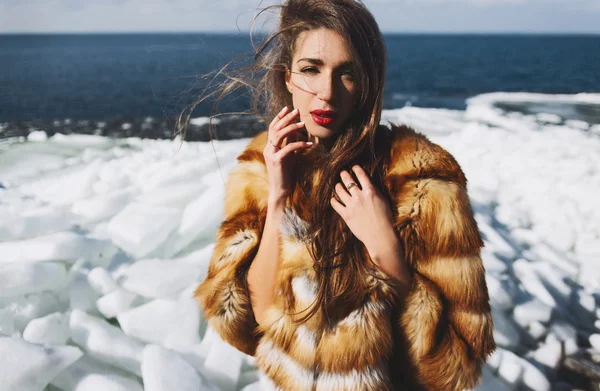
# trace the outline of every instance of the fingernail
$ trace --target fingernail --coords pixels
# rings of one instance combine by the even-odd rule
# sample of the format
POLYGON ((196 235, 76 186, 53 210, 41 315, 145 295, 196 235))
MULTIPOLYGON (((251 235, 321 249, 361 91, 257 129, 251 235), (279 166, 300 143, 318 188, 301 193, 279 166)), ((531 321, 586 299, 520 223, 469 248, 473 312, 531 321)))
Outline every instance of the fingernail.
POLYGON ((301 121, 296 124, 299 126, 304 126, 304 122, 302 121, 301 121))
POLYGON ((286 111, 287 107, 288 106, 284 106, 284 107, 280 112, 279 114, 281 114, 286 111))
POLYGON ((298 112, 298 109, 296 108, 291 112, 294 113, 298 112))
POLYGON ((313 145, 313 142, 306 142, 307 145, 313 145))

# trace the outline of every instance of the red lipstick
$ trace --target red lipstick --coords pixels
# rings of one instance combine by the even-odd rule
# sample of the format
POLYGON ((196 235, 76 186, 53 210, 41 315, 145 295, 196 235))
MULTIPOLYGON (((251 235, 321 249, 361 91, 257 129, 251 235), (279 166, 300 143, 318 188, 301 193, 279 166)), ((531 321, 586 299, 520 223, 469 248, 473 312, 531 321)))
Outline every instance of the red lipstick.
POLYGON ((312 114, 313 121, 319 125, 324 126, 331 124, 334 120, 336 116, 336 112, 331 110, 318 110, 320 109, 311 111, 311 116, 312 114))

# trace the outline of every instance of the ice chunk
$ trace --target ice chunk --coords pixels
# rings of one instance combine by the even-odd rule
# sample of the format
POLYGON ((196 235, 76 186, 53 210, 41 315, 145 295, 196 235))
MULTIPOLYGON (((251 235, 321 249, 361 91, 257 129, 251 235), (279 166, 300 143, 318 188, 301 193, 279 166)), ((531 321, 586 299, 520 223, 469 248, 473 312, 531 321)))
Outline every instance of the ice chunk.
POLYGON ((476 387, 471 391, 509 391, 513 390, 513 388, 496 377, 495 377, 487 367, 484 367, 482 373, 482 379, 481 384, 476 387))
POLYGON ((513 320, 500 311, 492 309, 492 314, 494 322, 494 328, 493 335, 497 344, 507 349, 513 349, 520 345, 520 334, 513 320))
POLYGON ((46 316, 31 320, 23 332, 23 338, 28 341, 34 343, 52 345, 65 345, 70 337, 70 331, 68 323, 68 315, 56 312, 46 316))
POLYGON ((118 286, 110 274, 107 270, 103 268, 98 267, 89 271, 87 275, 88 282, 93 289, 100 295, 105 295, 115 290, 118 286))
POLYGON ((10 337, 18 335, 18 331, 15 329, 14 320, 14 315, 12 311, 7 308, 0 308, 0 337, 6 336, 10 337))
POLYGON ((40 292, 48 290, 55 290, 63 287, 66 282, 66 270, 64 265, 60 263, 49 262, 47 263, 16 263, 4 264, 0 263, 0 297, 14 296, 40 292))
POLYGON ((104 195, 89 198, 75 202, 72 207, 72 212, 76 215, 83 217, 88 222, 94 222, 111 218, 121 211, 133 198, 133 193, 132 189, 122 189, 109 194, 102 194, 104 195))
POLYGON ((41 293, 22 296, 0 298, 0 308, 3 307, 12 313, 14 325, 21 332, 31 320, 65 309, 59 302, 54 294, 46 291, 41 293))
POLYGON ((156 345, 149 345, 145 347, 143 354, 142 369, 145 391, 169 391, 173 390, 184 391, 211 390, 217 390, 214 386, 209 384, 200 374, 177 353, 156 345))
POLYGON ((204 372, 209 379, 223 391, 235 391, 241 372, 243 357, 242 353, 230 345, 221 340, 215 340, 212 345, 204 366, 204 372))
POLYGON ((164 255, 168 257, 177 254, 184 249, 191 243, 199 238, 214 240, 215 233, 223 218, 224 187, 221 184, 220 180, 214 173, 209 176, 214 182, 211 183, 209 179, 203 178, 204 182, 208 183, 208 187, 197 199, 193 201, 184 209, 180 225, 175 234, 168 242, 165 246, 164 255))
POLYGON ((486 272, 486 273, 494 275, 501 275, 505 273, 508 268, 506 264, 501 260, 490 250, 484 247, 481 252, 482 259, 486 272))
POLYGON ((522 359, 523 372, 522 379, 522 384, 526 385, 523 388, 530 390, 541 391, 550 391, 552 387, 551 383, 541 370, 527 360, 522 359))
POLYGON ((181 212, 178 208, 153 206, 149 207, 148 205, 134 202, 130 204, 117 215, 111 219, 108 228, 108 232, 114 242, 121 248, 137 257, 142 257, 149 254, 160 246, 177 226, 180 220, 181 212))
POLYGON ((126 370, 137 375, 141 375, 141 370, 140 366, 144 344, 125 335, 120 329, 109 324, 105 321, 101 319, 87 314, 79 310, 73 310, 70 319, 71 339, 80 346, 93 357, 99 360, 126 370))
POLYGON ((513 302, 516 291, 516 287, 513 281, 507 276, 495 277, 487 273, 486 278, 489 295, 491 304, 495 309, 503 311, 509 310, 514 306, 513 302))
POLYGON ((514 388, 518 385, 521 378, 523 372, 523 368, 521 364, 521 359, 516 355, 510 351, 504 351, 502 355, 502 359, 498 371, 499 376, 509 385, 514 388))
POLYGON ((163 188, 152 189, 145 193, 142 193, 137 200, 142 203, 150 205, 158 205, 162 206, 167 205, 181 205, 182 209, 189 202, 198 197, 207 187, 205 183, 181 183, 162 187, 163 188))
POLYGON ((592 347, 595 351, 600 353, 600 334, 594 334, 589 337, 589 341, 592 347))
POLYGON ((7 241, 12 241, 29 237, 37 236, 54 232, 63 231, 69 229, 73 224, 71 218, 73 217, 59 209, 51 207, 41 207, 35 208, 31 207, 15 216, 4 216, 0 223, 0 242, 7 241))
POLYGON ((142 303, 143 299, 137 295, 122 288, 118 288, 97 300, 96 305, 99 312, 103 314, 107 318, 113 318, 126 311, 142 303))
POLYGON ((156 298, 161 298, 171 296, 186 288, 194 282, 198 282, 201 271, 198 266, 184 262, 154 259, 150 259, 137 262, 129 266, 122 274, 118 281, 121 286, 130 291, 141 295, 145 297, 156 298))
POLYGON ((521 326, 525 326, 531 323, 536 321, 540 322, 545 323, 549 322, 551 317, 552 312, 552 308, 543 303, 537 299, 533 299, 525 303, 517 305, 514 310, 514 318, 521 326))
POLYGON ((40 391, 59 373, 80 358, 83 354, 80 349, 71 346, 53 347, 38 345, 20 339, 1 337, 0 342, 0 383, 3 390, 34 391, 40 391))
POLYGON ((260 391, 260 382, 254 382, 256 383, 249 384, 245 386, 242 390, 243 391, 260 391))
POLYGON ((18 263, 48 261, 72 261, 81 258, 85 259, 90 262, 101 261, 109 259, 116 253, 116 249, 110 241, 94 239, 72 232, 60 232, 52 234, 23 240, 10 242, 0 243, 0 262, 9 263, 18 263))
POLYGON ((536 361, 553 370, 557 369, 561 359, 562 359, 562 347, 559 341, 550 341, 549 343, 541 345, 534 353, 533 357, 536 361))
POLYGON ((533 296, 537 298, 542 302, 552 308, 556 308, 557 304, 553 296, 546 288, 540 279, 532 264, 524 259, 517 259, 513 264, 513 269, 517 277, 523 286, 524 289, 533 296))
POLYGON ((48 137, 45 131, 31 131, 27 136, 27 141, 32 142, 43 142, 47 141, 48 137))
POLYGON ((91 286, 88 281, 87 276, 84 271, 78 270, 73 272, 73 277, 68 289, 70 307, 73 309, 78 309, 87 312, 97 313, 96 308, 96 302, 100 296, 98 294, 91 286))
POLYGON ((101 363, 86 355, 63 371, 51 381, 51 384, 59 388, 64 391, 143 391, 142 387, 137 379, 133 376, 114 368, 101 363))
POLYGON ((192 299, 181 299, 177 301, 158 299, 120 314, 117 318, 122 329, 126 334, 144 341, 165 346, 169 342, 171 348, 191 346, 200 343, 199 331, 200 323, 200 311, 196 302, 192 299))
POLYGON ((239 390, 239 388, 246 389, 246 386, 248 386, 252 384, 259 384, 259 371, 257 370, 250 370, 252 371, 243 372, 240 377, 237 386, 239 390))

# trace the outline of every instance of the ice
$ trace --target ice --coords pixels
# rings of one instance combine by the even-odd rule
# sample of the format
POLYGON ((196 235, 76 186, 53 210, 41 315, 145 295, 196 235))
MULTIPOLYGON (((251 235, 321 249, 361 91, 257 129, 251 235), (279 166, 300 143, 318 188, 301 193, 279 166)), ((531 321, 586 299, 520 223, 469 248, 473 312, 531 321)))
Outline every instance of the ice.
POLYGON ((28 391, 42 391, 46 386, 56 375, 79 359, 83 353, 78 348, 70 346, 53 347, 34 344, 26 341, 14 338, 0 337, 0 382, 3 390, 28 391))
POLYGON ((117 369, 106 365, 93 359, 88 356, 84 356, 63 371, 51 381, 52 385, 57 387, 64 391, 143 391, 141 384, 136 378, 117 369))
POLYGON ((130 291, 149 298, 162 298, 171 296, 186 288, 191 284, 195 282, 199 282, 199 277, 202 273, 200 267, 186 262, 171 260, 149 259, 139 261, 133 264, 126 269, 121 276, 118 281, 121 286, 130 291))
MULTIPOLYGON (((223 182, 248 140, 187 143, 180 140, 114 139, 97 136, 58 135, 48 138, 44 132, 32 132, 28 140, 10 145, 0 156, 0 321, 0 334, 48 343, 76 343, 86 352, 85 356, 61 372, 47 391, 142 390, 143 346, 154 343, 156 365, 171 353, 223 390, 259 389, 256 360, 229 348, 206 323, 191 297, 199 282, 206 277, 218 225, 223 216, 223 182), (63 319, 70 318, 66 334, 63 319)), ((552 95, 521 93, 484 94, 468 100, 466 111, 412 107, 384 111, 382 120, 412 125, 453 154, 469 179, 469 193, 485 246, 482 252, 495 326, 494 334, 499 347, 484 369, 482 390, 550 390, 549 379, 566 382, 558 370, 561 354, 569 355, 586 348, 588 338, 593 350, 600 350, 600 312, 597 303, 600 298, 600 211, 595 195, 600 193, 600 126, 550 112, 505 112, 498 103, 550 105, 600 104, 600 94, 552 95)), ((166 382, 179 380, 164 371, 152 374, 166 382)))
POLYGON ((27 137, 27 141, 32 142, 42 142, 47 141, 48 137, 45 131, 33 131, 29 133, 27 137))
POLYGON ((14 296, 40 292, 48 290, 55 290, 63 287, 66 282, 66 268, 62 263, 49 262, 47 263, 0 263, 0 298, 10 296, 14 296))
POLYGON ((594 334, 589 337, 589 341, 592 347, 595 351, 600 353, 600 334, 594 334))
POLYGON ((196 302, 192 299, 169 300, 157 299, 141 306, 122 313, 117 318, 123 331, 128 335, 149 343, 172 347, 180 346, 184 347, 199 343, 200 311, 196 302))
POLYGON ((514 323, 514 321, 503 312, 493 309, 492 310, 492 314, 494 322, 494 338, 498 346, 501 346, 507 349, 515 349, 520 343, 520 334, 518 330, 518 326, 514 323))
POLYGON ((156 345, 149 345, 144 348, 142 365, 142 369, 145 391, 169 391, 173 390, 184 391, 211 390, 217 390, 214 386, 210 384, 189 364, 179 354, 175 352, 156 345))
POLYGON ((524 326, 536 321, 540 322, 545 323, 549 322, 551 317, 552 312, 552 308, 543 303, 536 299, 527 302, 516 306, 514 310, 514 318, 520 325, 524 326))
POLYGON ((33 343, 51 345, 65 345, 70 337, 69 320, 69 316, 66 314, 56 312, 30 321, 23 332, 23 339, 33 343))
POLYGON ((173 230, 178 226, 181 215, 181 211, 177 208, 164 206, 151 206, 139 203, 131 203, 117 215, 111 219, 108 229, 110 235, 114 243, 129 253, 137 257, 142 257, 149 254, 162 244, 173 230))
POLYGON ((204 366, 204 372, 209 379, 223 391, 234 391, 240 377, 243 358, 243 354, 230 345, 220 340, 215 340, 212 345, 204 366))
POLYGON ((89 282, 86 273, 80 270, 78 270, 73 272, 68 290, 70 308, 77 309, 87 312, 96 312, 96 302, 100 296, 92 287, 89 282))
POLYGON ((513 282, 506 276, 499 278, 497 278, 487 273, 486 280, 491 303, 491 304, 495 309, 504 311, 512 309, 516 288, 513 282))
POLYGON ((42 293, 30 294, 22 296, 0 298, 0 308, 4 307, 4 309, 10 311, 16 329, 22 331, 31 320, 47 315, 51 313, 63 310, 63 306, 52 292, 40 292, 42 293))
POLYGON ((95 292, 101 295, 105 295, 110 293, 118 288, 118 286, 109 272, 105 269, 100 267, 96 267, 89 271, 87 275, 87 279, 89 284, 95 292))
POLYGON ((498 374, 507 384, 513 388, 516 388, 520 381, 521 377, 523 373, 523 368, 521 364, 521 359, 513 353, 509 351, 504 351, 502 355, 502 359, 498 369, 498 374))
POLYGON ((7 308, 3 308, 5 309, 0 309, 0 337, 6 337, 19 336, 19 334, 15 327, 14 316, 12 312, 7 308))
POLYGON ((85 259, 91 262, 102 261, 112 256, 117 251, 110 241, 95 239, 71 232, 60 232, 52 234, 23 240, 10 242, 0 243, 0 263, 17 263, 51 261, 72 261, 81 258, 85 259))
POLYGON ((137 375, 141 377, 141 363, 142 353, 144 345, 136 339, 127 336, 118 328, 97 317, 89 315, 79 310, 74 310, 71 314, 70 321, 71 337, 74 342, 93 357, 108 364, 121 368, 137 375))
MULTIPOLYGON (((0 222, 0 242, 17 240, 60 231, 68 230, 73 225, 72 216, 70 216, 63 211, 50 207, 34 207, 27 210, 11 213, 7 215, 3 215, 3 219, 0 222)), ((3 256, 0 256, 0 262, 3 262, 3 256)), ((0 254, 4 253, 6 250, 0 250, 0 254)))
POLYGON ((98 196, 92 197, 74 202, 72 208, 72 213, 82 218, 88 222, 94 222, 99 221, 113 217, 128 205, 131 201, 133 197, 133 191, 130 189, 124 189, 122 190, 118 190, 110 194, 105 194, 98 196))
POLYGON ((558 366, 562 357, 562 348, 561 344, 557 341, 550 341, 550 342, 539 347, 534 353, 534 359, 541 364, 553 370, 557 369, 558 366))
POLYGON ((142 299, 137 295, 119 287, 118 288, 98 299, 96 305, 97 310, 108 319, 116 317, 120 314, 142 303, 142 299))

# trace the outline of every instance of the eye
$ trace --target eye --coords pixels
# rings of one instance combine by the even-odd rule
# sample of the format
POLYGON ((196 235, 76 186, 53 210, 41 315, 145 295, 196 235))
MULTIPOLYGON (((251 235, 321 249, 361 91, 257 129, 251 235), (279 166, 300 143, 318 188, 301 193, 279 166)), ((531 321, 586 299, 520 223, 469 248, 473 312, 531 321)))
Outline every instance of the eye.
POLYGON ((300 72, 305 73, 316 73, 318 72, 316 68, 312 67, 306 67, 300 70, 302 71, 300 72))
POLYGON ((355 76, 353 71, 349 70, 347 70, 341 75, 349 79, 354 80, 355 76))

